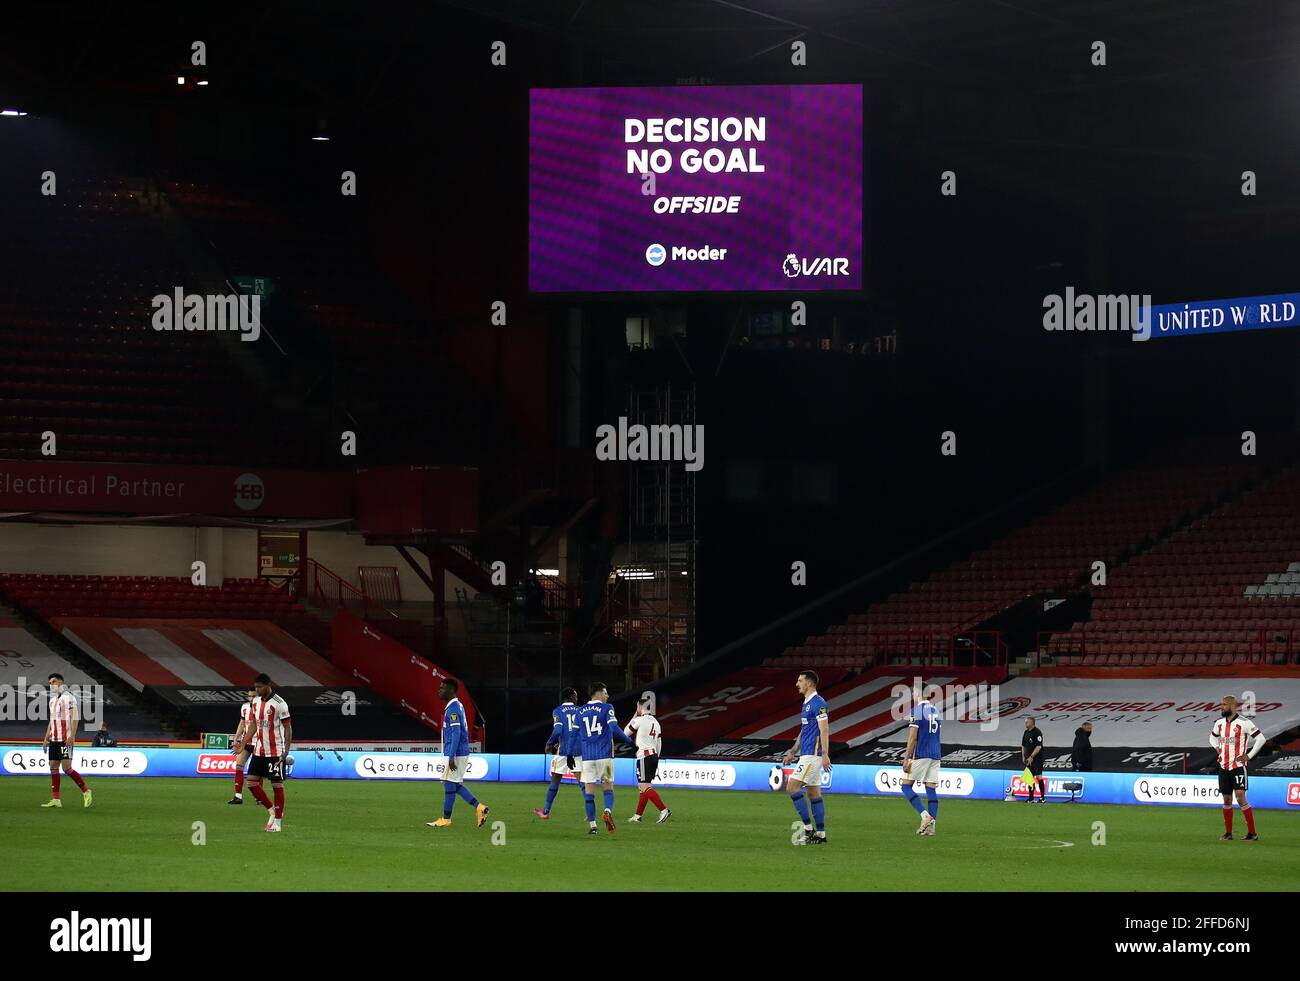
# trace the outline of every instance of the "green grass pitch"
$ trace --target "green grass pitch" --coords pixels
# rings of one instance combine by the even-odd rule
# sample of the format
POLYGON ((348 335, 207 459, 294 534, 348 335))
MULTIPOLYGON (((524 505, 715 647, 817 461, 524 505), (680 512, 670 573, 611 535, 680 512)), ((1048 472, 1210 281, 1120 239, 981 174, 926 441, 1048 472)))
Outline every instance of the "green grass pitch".
MULTIPOLYGON (((590 890, 594 867, 612 886, 669 890, 897 890, 916 886, 918 871, 931 890, 1221 891, 1227 874, 1236 889, 1288 891, 1300 880, 1300 814, 1258 811, 1259 842, 1222 842, 1218 808, 1164 808, 1053 803, 1046 805, 944 799, 935 837, 917 838, 915 813, 900 797, 827 796, 828 845, 821 847, 792 847, 793 809, 785 793, 662 789, 673 818, 664 825, 627 823, 636 801, 635 788, 616 787, 617 833, 588 837, 577 789, 563 786, 549 822, 539 822, 530 811, 544 801, 544 784, 472 784, 491 809, 487 826, 476 830, 470 809, 458 800, 451 829, 433 830, 424 823, 441 815, 441 786, 427 782, 289 781, 283 833, 263 833, 265 813, 247 794, 244 806, 228 806, 232 781, 209 779, 113 778, 94 781, 95 807, 83 809, 80 794, 65 777, 63 810, 41 810, 49 780, 10 776, 0 781, 0 889, 6 891, 249 890, 252 875, 266 876, 284 890, 590 890), (1094 822, 1104 822, 1105 845, 1093 845, 1094 822), (196 845, 194 823, 203 822, 207 844, 196 845)), ((1233 830, 1245 833, 1239 813, 1233 830)))

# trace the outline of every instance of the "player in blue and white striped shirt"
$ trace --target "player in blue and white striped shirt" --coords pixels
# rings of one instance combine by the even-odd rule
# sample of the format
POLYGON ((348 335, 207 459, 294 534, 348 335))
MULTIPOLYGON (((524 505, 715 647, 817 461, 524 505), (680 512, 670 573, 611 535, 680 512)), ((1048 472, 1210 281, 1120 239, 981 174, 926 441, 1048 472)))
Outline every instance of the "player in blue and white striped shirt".
POLYGON ((914 691, 915 705, 907 720, 909 731, 903 763, 904 780, 900 789, 904 796, 922 818, 916 834, 930 837, 935 833, 938 806, 937 785, 942 757, 940 712, 933 703, 936 689, 932 688, 923 695, 919 687, 914 691), (926 790, 926 805, 922 805, 919 795, 914 791, 914 783, 924 783, 926 790))
POLYGON ((571 774, 578 778, 578 788, 583 789, 580 777, 581 743, 578 716, 579 709, 576 705, 577 691, 570 687, 561 692, 562 703, 553 710, 553 729, 544 748, 547 753, 554 749, 555 754, 551 764, 551 776, 544 808, 534 810, 534 815, 543 820, 549 820, 550 811, 564 776, 571 774))
POLYGON ((446 759, 443 782, 444 792, 444 813, 441 819, 427 823, 430 827, 440 828, 451 827, 451 816, 456 797, 459 796, 476 809, 476 826, 482 828, 490 809, 477 800, 464 784, 468 767, 470 750, 467 715, 460 700, 456 695, 459 686, 453 679, 445 678, 440 685, 439 694, 445 705, 442 729, 442 751, 446 759))
POLYGON ((618 723, 613 707, 607 704, 608 692, 604 684, 594 683, 591 687, 591 700, 578 711, 581 746, 581 778, 585 786, 584 798, 590 834, 597 834, 595 803, 596 785, 602 785, 604 795, 604 821, 610 834, 616 830, 612 814, 614 804, 613 783, 614 774, 613 747, 614 738, 633 746, 633 741, 618 723))

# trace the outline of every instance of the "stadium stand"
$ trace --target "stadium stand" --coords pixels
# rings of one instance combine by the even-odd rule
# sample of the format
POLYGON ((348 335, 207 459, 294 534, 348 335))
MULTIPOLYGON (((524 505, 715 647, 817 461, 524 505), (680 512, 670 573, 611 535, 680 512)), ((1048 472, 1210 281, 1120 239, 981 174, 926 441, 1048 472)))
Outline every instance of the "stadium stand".
POLYGON ((923 581, 917 583, 799 645, 763 662, 768 665, 837 666, 860 670, 884 658, 919 663, 946 663, 961 654, 955 642, 961 634, 990 662, 1003 659, 996 635, 981 639, 979 626, 1030 596, 1045 591, 1074 591, 1081 587, 1094 560, 1118 563, 1247 482, 1252 472, 1251 466, 1167 466, 1155 464, 1126 472, 923 581))
POLYGON ((318 654, 327 657, 329 649, 329 628, 284 592, 263 579, 227 579, 221 586, 199 587, 182 577, 98 576, 0 574, 0 592, 47 620, 71 617, 113 617, 124 618, 266 620, 276 624, 318 654))
POLYGON ((40 433, 51 429, 58 434, 60 459, 87 461, 304 466, 338 465, 337 454, 324 453, 325 441, 301 438, 312 427, 312 416, 282 405, 270 413, 272 398, 260 392, 237 338, 229 333, 186 333, 186 344, 151 328, 151 297, 179 286, 196 291, 211 280, 210 266, 169 216, 149 180, 100 172, 62 186, 56 198, 20 195, 6 201, 6 231, 0 257, 25 274, 0 281, 0 342, 6 351, 6 369, 0 377, 0 459, 38 459, 41 455, 40 433), (73 293, 62 285, 74 281, 79 285, 73 293))
MULTIPOLYGON (((878 738, 899 728, 904 723, 896 710, 900 690, 909 690, 917 677, 929 685, 962 687, 999 681, 1004 673, 999 669, 957 669, 949 671, 903 671, 896 668, 881 667, 820 689, 831 712, 830 733, 832 743, 853 746, 878 738)), ((800 717, 788 704, 784 709, 727 734, 729 740, 759 740, 790 743, 800 730, 800 717)))
POLYGON ((482 396, 454 366, 426 322, 404 306, 393 289, 376 287, 383 279, 363 245, 364 234, 313 218, 314 207, 284 203, 282 188, 274 205, 254 181, 239 187, 227 177, 222 181, 165 181, 163 187, 180 215, 216 247, 215 263, 225 264, 224 256, 237 256, 241 268, 260 269, 275 277, 277 309, 272 321, 320 343, 326 372, 349 413, 366 425, 366 455, 371 461, 392 462, 427 459, 473 463, 490 468, 520 457, 526 451, 500 417, 500 405, 482 396), (392 419, 405 421, 399 434, 379 423, 392 419))
POLYGON ((263 621, 221 620, 180 620, 98 617, 55 617, 49 622, 90 656, 140 691, 147 686, 208 685, 246 685, 259 673, 266 673, 282 686, 348 685, 350 678, 271 623, 263 621))
POLYGON ((1205 667, 1223 665, 1293 665, 1300 633, 1300 553, 1300 469, 1292 467, 1258 487, 1227 503, 1112 572, 1105 590, 1093 590, 1090 618, 1050 637, 1043 646, 1061 665, 1089 667, 1205 667))
POLYGON ((6 718, 0 722, 0 738, 7 740, 41 739, 45 730, 44 701, 48 696, 44 685, 51 673, 61 673, 66 683, 77 691, 88 730, 96 730, 100 721, 107 721, 118 739, 156 739, 167 734, 160 724, 158 713, 149 710, 112 687, 101 686, 98 679, 45 642, 12 617, 0 615, 0 686, 10 686, 15 699, 34 711, 22 713, 28 718, 6 718))

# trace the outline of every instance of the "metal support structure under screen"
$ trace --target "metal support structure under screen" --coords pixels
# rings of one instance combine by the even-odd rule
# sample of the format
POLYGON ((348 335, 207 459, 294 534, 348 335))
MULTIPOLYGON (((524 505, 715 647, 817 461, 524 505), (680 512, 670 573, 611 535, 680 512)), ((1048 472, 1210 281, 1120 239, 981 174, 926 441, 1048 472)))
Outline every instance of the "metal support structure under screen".
MULTIPOLYGON (((695 473, 687 470, 681 459, 628 462, 628 556, 623 578, 626 600, 626 618, 623 626, 628 654, 626 683, 629 687, 679 671, 694 661, 696 650, 696 584, 697 565, 696 486, 695 473)), ((630 393, 628 425, 690 427, 695 426, 696 400, 693 387, 671 387, 630 393)))

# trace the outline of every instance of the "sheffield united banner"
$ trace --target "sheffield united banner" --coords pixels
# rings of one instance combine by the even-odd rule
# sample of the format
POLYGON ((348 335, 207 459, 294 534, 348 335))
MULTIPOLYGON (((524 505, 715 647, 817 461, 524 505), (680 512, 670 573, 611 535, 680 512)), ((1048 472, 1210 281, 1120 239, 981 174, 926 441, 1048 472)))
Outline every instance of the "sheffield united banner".
MULTIPOLYGON (((1034 716, 1048 747, 1070 747, 1076 729, 1087 721, 1093 724, 1091 743, 1094 748, 1150 747, 1207 750, 1209 733, 1219 714, 1219 701, 1227 693, 1246 701, 1247 713, 1268 738, 1300 725, 1300 678, 1200 678, 1194 679, 1140 678, 1108 679, 1059 677, 1017 678, 999 686, 997 703, 985 713, 972 712, 955 720, 944 719, 942 734, 944 744, 980 747, 1019 747, 1025 717, 1034 716), (996 727, 978 724, 996 720, 996 727)), ((905 729, 880 740, 889 744, 906 742, 905 729)))

